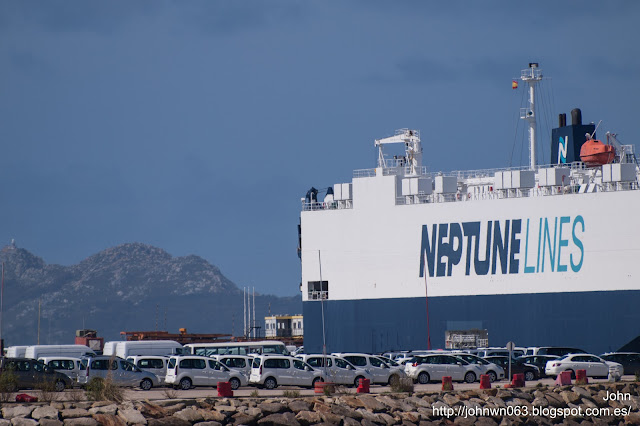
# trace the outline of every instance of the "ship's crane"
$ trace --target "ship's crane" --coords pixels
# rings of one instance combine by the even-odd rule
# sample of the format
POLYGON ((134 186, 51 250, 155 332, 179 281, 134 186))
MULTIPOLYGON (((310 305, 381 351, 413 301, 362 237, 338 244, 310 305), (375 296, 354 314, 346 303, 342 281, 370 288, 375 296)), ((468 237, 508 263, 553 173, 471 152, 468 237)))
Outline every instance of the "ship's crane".
POLYGON ((614 146, 619 163, 627 163, 634 162, 636 165, 636 167, 640 167, 639 165, 632 145, 623 145, 617 138, 617 134, 609 132, 607 132, 606 135, 607 144, 614 146))
POLYGON ((422 164, 422 149, 418 130, 401 129, 396 131, 396 135, 385 138, 375 140, 375 146, 379 149, 378 167, 384 168, 389 167, 395 167, 406 164, 410 169, 408 175, 420 175, 422 164), (405 143, 405 158, 399 163, 389 164, 390 160, 385 159, 383 151, 383 146, 387 144, 395 144, 398 143, 405 143))

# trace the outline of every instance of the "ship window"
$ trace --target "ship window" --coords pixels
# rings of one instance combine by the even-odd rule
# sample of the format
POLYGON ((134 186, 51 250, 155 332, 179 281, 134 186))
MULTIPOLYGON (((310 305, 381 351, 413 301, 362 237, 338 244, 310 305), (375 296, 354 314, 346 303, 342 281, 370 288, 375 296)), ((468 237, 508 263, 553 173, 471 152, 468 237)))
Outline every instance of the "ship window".
POLYGON ((324 300, 328 299, 328 281, 308 281, 308 300, 324 300))

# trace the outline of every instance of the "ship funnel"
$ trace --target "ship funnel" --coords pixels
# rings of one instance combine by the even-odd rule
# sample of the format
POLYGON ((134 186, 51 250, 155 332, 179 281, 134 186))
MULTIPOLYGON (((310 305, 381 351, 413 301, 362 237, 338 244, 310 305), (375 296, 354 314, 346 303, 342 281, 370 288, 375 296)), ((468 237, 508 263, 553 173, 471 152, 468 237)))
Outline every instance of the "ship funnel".
POLYGON ((559 113, 559 126, 557 127, 565 127, 566 125, 566 115, 565 113, 561 113, 560 115, 559 113))
POLYGON ((576 108, 571 111, 572 123, 572 125, 582 125, 582 121, 581 110, 578 108, 576 108))

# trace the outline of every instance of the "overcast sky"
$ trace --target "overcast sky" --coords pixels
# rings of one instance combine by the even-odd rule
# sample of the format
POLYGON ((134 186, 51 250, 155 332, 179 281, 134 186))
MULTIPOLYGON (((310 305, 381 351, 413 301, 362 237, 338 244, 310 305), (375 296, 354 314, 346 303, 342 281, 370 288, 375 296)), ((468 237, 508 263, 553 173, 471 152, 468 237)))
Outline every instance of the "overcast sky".
MULTIPOLYGON (((176 257, 195 253, 216 265, 239 286, 255 286, 257 292, 281 295, 297 295, 301 269, 296 253, 300 200, 311 186, 320 188, 351 179, 353 169, 375 167, 374 141, 404 127, 421 129, 425 163, 431 171, 488 168, 527 164, 528 152, 522 149, 522 126, 517 117, 523 90, 511 90, 511 80, 532 61, 539 62, 545 76, 547 117, 555 124, 559 113, 582 107, 584 121, 604 121, 599 132, 616 131, 624 143, 635 143, 640 135, 637 122, 640 87, 640 1, 542 1, 532 2, 426 1, 15 1, 1 0, 0 15, 0 245, 8 244, 11 238, 49 263, 71 265, 103 249, 127 242, 142 242, 163 248, 176 257)), ((549 134, 542 135, 541 162, 549 163, 549 134)))

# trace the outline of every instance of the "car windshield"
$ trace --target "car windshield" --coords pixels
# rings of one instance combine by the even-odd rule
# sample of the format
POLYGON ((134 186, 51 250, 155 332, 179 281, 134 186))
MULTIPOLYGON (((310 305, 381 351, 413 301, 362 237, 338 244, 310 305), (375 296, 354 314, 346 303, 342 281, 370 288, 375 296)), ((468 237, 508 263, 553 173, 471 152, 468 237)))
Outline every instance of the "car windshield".
POLYGON ((565 355, 563 356, 559 357, 561 358, 557 358, 557 360, 565 360, 567 359, 569 355, 565 355))
POLYGON ((383 357, 378 357, 386 363, 390 365, 395 367, 400 365, 398 363, 390 359, 383 357))

